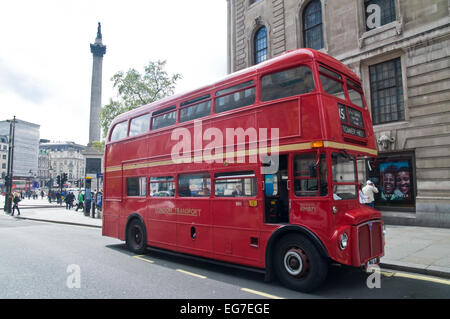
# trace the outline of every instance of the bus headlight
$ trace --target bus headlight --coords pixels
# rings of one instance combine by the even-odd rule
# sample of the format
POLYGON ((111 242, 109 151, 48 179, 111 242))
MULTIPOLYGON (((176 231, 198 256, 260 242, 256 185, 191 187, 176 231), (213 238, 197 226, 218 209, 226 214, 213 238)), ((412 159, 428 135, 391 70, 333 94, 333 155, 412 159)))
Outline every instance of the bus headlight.
POLYGON ((343 233, 340 237, 340 241, 339 244, 341 250, 345 250, 348 244, 348 237, 347 233, 343 233))

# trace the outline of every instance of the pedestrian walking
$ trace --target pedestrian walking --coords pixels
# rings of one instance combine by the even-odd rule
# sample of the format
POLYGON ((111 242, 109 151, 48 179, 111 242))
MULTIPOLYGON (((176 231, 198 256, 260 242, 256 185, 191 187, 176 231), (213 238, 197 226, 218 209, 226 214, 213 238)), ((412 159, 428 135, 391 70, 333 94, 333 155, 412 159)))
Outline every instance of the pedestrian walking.
POLYGON ((17 208, 18 216, 20 215, 20 211, 18 205, 18 204, 21 200, 18 193, 16 191, 13 195, 13 202, 14 204, 12 209, 11 216, 14 216, 15 208, 16 210, 17 208))
POLYGON ((71 192, 66 196, 70 197, 68 199, 69 209, 70 211, 73 207, 73 203, 75 199, 75 197, 73 193, 71 192))
POLYGON ((84 210, 84 204, 83 206, 84 198, 82 191, 80 191, 78 195, 78 202, 76 210, 77 212, 79 208, 80 209, 84 210))
POLYGON ((375 187, 374 183, 370 180, 368 180, 362 190, 363 193, 366 198, 366 203, 364 203, 370 207, 374 208, 374 203, 375 199, 374 198, 374 194, 379 192, 377 188, 375 187))

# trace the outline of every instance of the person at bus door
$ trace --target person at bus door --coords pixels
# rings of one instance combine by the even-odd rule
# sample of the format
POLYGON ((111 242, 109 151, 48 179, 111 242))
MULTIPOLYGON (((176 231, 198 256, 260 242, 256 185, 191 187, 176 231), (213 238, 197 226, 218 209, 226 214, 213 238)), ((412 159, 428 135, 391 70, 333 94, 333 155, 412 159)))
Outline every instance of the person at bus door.
POLYGON ((14 216, 15 208, 16 210, 17 208, 18 216, 20 215, 20 211, 18 205, 18 204, 21 200, 18 193, 16 191, 13 195, 13 202, 14 204, 12 209, 11 216, 14 216))
POLYGON ((359 185, 359 200, 360 204, 365 204, 367 200, 367 199, 362 190, 364 186, 363 182, 362 184, 361 182, 359 185))
POLYGON ((235 190, 232 192, 232 196, 234 197, 237 197, 242 196, 242 191, 241 186, 242 185, 238 184, 235 186, 235 190))
POLYGON ((376 193, 378 193, 378 189, 375 187, 374 183, 370 180, 368 180, 362 190, 363 193, 366 197, 366 203, 364 203, 370 207, 374 208, 374 200, 375 202, 374 195, 376 193))

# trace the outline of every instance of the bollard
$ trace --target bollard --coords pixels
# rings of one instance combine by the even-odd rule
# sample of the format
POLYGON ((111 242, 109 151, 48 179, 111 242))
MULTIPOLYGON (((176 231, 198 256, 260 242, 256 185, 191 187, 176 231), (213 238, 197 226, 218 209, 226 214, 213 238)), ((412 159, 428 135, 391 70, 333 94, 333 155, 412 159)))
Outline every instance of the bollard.
POLYGON ((95 218, 95 210, 96 202, 94 201, 92 201, 92 210, 91 217, 94 218, 95 218))

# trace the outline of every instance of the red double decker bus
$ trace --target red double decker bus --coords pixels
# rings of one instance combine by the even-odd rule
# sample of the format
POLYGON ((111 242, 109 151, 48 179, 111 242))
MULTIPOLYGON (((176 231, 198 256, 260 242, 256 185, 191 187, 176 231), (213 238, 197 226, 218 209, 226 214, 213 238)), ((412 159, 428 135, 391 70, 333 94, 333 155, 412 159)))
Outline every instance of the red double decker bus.
POLYGON ((366 161, 378 155, 371 121, 358 77, 340 62, 320 52, 308 49, 298 49, 228 76, 224 80, 191 92, 169 97, 118 116, 112 123, 108 134, 105 153, 103 235, 125 240, 132 252, 141 253, 149 246, 265 270, 267 281, 276 275, 283 284, 299 291, 312 291, 325 280, 330 262, 359 267, 378 262, 384 251, 383 224, 380 212, 359 203, 358 181, 363 179, 366 161))

